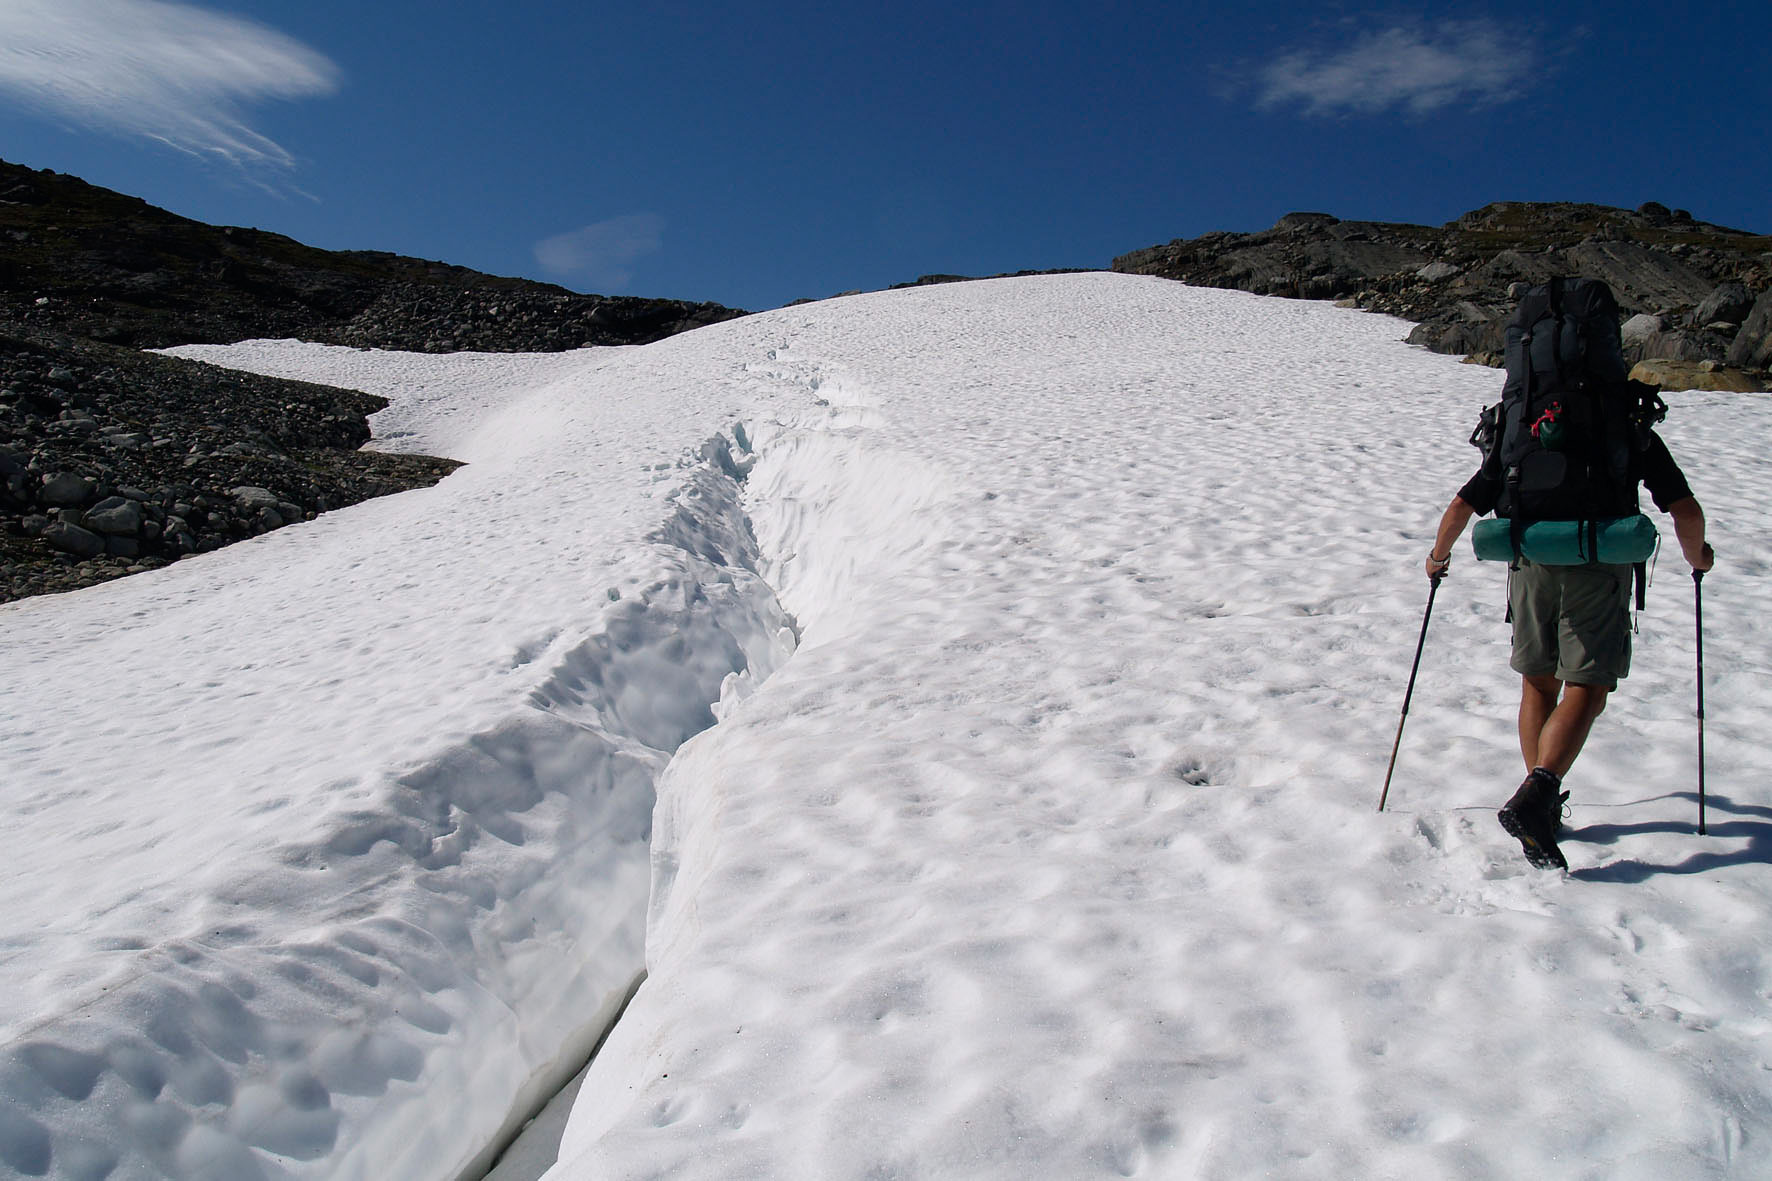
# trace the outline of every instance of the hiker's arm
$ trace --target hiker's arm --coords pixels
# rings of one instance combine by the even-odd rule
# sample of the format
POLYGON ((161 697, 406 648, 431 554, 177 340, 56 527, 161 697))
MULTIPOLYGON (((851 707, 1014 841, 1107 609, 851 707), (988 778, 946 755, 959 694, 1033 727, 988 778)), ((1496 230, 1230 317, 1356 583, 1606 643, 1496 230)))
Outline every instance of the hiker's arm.
POLYGON ((1435 540, 1426 563, 1426 572, 1430 578, 1448 573, 1452 548, 1464 531, 1475 512, 1475 508, 1459 496, 1455 496, 1445 511, 1439 524, 1435 540))
POLYGON ((1714 563, 1714 553, 1705 540, 1706 524, 1703 512, 1695 497, 1688 496, 1668 506, 1667 510, 1673 519, 1675 532, 1684 556, 1695 571, 1708 572, 1714 563))

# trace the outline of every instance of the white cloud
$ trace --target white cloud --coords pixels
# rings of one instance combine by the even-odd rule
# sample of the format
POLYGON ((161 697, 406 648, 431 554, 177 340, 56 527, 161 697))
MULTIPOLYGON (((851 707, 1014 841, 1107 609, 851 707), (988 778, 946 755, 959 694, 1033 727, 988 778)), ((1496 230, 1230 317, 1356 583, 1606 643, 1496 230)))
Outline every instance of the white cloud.
POLYGON ((131 136, 149 137, 196 155, 217 156, 241 166, 291 166, 295 161, 285 149, 247 124, 244 105, 263 99, 290 99, 336 92, 341 72, 329 59, 293 38, 252 21, 166 0, 0 0, 0 95, 81 126, 131 136))
POLYGON ((624 286, 633 278, 631 263, 661 248, 664 220, 656 214, 643 213, 613 218, 541 241, 533 248, 537 261, 545 270, 562 277, 572 277, 591 285, 613 290, 624 286))
POLYGON ((1411 23, 1363 32, 1345 47, 1333 50, 1301 49, 1286 53, 1259 72, 1259 105, 1269 108, 1299 103, 1308 115, 1377 114, 1395 108, 1420 116, 1453 104, 1486 105, 1504 101, 1520 92, 1537 56, 1528 37, 1507 34, 1488 21, 1449 21, 1431 25, 1411 23))

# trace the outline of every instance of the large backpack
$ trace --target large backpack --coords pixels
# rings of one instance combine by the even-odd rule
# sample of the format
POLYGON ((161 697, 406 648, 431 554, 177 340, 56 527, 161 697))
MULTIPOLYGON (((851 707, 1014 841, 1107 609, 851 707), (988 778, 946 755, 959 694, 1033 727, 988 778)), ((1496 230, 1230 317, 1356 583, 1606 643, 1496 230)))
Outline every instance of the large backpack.
MULTIPOLYGON (((1598 279, 1555 279, 1525 292, 1506 328, 1506 379, 1501 402, 1485 409, 1470 440, 1484 452, 1483 472, 1502 484, 1496 514, 1507 521, 1507 544, 1500 554, 1516 561, 1529 549, 1529 526, 1538 535, 1549 529, 1551 543, 1571 554, 1553 561, 1600 561, 1614 536, 1627 535, 1652 544, 1655 529, 1644 520, 1628 521, 1638 515, 1637 483, 1631 459, 1649 446, 1653 427, 1668 411, 1654 386, 1630 380, 1623 360, 1617 304, 1609 288, 1598 279), (1539 522, 1577 523, 1538 526, 1539 522)), ((1646 579, 1644 562, 1633 552, 1637 608, 1642 609, 1646 579)))
POLYGON ((1666 407, 1653 386, 1629 380, 1622 355, 1617 305, 1608 287, 1598 279, 1557 279, 1526 292, 1506 327, 1506 381, 1501 402, 1485 410, 1471 441, 1484 451, 1484 472, 1503 485, 1496 515, 1510 520, 1516 544, 1523 527, 1537 521, 1601 522, 1635 514, 1639 507, 1631 457, 1649 445, 1653 425, 1665 417, 1666 407))

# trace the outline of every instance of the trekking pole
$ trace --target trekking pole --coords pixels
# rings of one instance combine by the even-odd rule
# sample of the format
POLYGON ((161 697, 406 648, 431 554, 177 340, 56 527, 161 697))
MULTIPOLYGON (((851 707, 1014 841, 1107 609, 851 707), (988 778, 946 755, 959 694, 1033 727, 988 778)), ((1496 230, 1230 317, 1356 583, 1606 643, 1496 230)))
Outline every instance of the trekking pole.
POLYGON ((1704 682, 1702 648, 1702 601, 1701 586, 1704 572, 1694 569, 1692 573, 1695 593, 1696 655, 1698 737, 1698 796, 1699 808, 1698 831, 1699 835, 1706 835, 1705 802, 1704 717, 1704 682))
POLYGON ((1439 584, 1446 575, 1442 572, 1430 577, 1430 593, 1403 704, 1397 732, 1378 807, 1380 813, 1384 810, 1406 720, 1425 641, 1434 600, 1439 584))

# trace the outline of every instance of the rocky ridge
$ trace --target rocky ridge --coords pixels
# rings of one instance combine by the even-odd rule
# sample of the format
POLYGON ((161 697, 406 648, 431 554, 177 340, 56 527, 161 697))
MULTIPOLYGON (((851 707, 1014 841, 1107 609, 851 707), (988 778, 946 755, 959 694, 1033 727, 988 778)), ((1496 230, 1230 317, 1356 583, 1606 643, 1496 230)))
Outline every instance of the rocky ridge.
POLYGON ((452 460, 360 450, 371 434, 367 419, 385 400, 356 392, 253 376, 137 351, 180 344, 280 338, 415 351, 557 351, 584 346, 644 343, 744 314, 718 304, 577 294, 562 288, 382 252, 326 252, 262 230, 208 226, 72 177, 0 161, 0 601, 80 587, 153 568, 380 495, 432 484, 456 466, 452 460))
POLYGON ((1772 237, 1696 221, 1690 213, 1649 203, 1634 211, 1589 204, 1505 202, 1486 206, 1439 227, 1343 220, 1324 213, 1290 213, 1269 230, 1252 233, 1217 232, 1132 252, 1113 260, 1113 270, 1261 294, 1331 300, 1416 321, 1410 342, 1487 364, 1499 365, 1505 325, 1521 286, 1575 274, 1601 278, 1611 286, 1627 319, 1623 326, 1627 357, 1645 364, 1638 376, 1671 387, 1765 389, 1772 362, 1772 237))
POLYGON ((718 304, 579 294, 551 284, 487 275, 461 267, 379 252, 321 250, 263 230, 208 226, 70 176, 0 161, 0 320, 143 349, 271 337, 412 351, 556 351, 591 345, 642 344, 745 313, 718 304))

